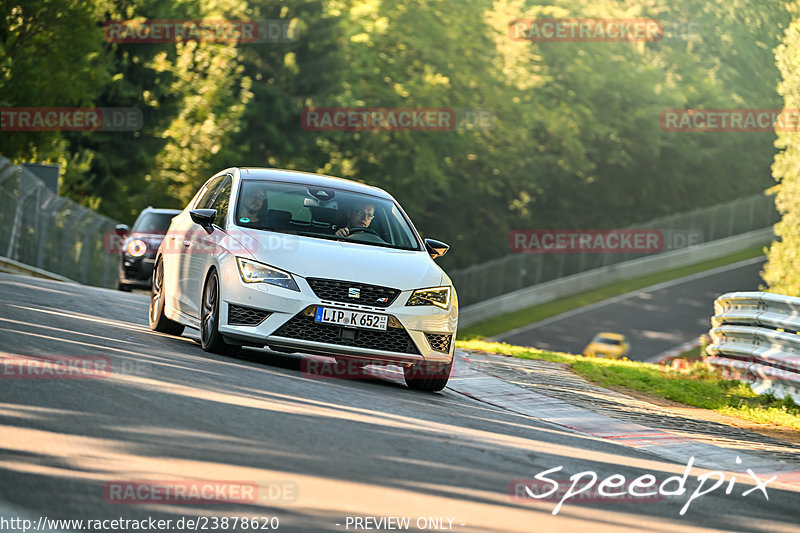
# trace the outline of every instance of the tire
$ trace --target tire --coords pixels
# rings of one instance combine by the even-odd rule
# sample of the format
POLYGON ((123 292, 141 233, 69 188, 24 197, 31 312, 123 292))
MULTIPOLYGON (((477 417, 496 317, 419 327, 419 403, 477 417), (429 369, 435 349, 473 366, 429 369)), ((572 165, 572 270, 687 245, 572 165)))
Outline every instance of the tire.
POLYGON ((131 287, 128 285, 121 282, 118 282, 118 284, 117 289, 120 291, 127 292, 131 292, 131 287))
POLYGON ((151 330, 173 335, 181 335, 184 330, 185 326, 167 318, 164 313, 164 285, 163 262, 160 257, 156 264, 154 271, 149 310, 149 325, 151 330))
POLYGON ((234 355, 239 351, 240 346, 228 344, 219 332, 219 279, 216 271, 212 270, 208 276, 203 290, 202 301, 200 331, 201 345, 203 350, 212 353, 223 355, 234 355))
POLYGON ((404 368, 404 376, 407 386, 412 389, 430 392, 435 392, 440 391, 445 388, 449 379, 452 369, 452 361, 449 363, 423 363, 404 368))

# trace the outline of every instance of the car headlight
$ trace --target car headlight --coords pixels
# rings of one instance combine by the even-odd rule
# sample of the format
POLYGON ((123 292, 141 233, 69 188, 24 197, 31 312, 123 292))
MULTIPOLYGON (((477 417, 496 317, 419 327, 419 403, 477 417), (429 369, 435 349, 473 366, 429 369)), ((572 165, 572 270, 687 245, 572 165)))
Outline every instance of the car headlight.
POLYGON ((127 252, 130 256, 137 257, 143 256, 147 250, 147 244, 143 240, 139 239, 134 239, 128 244, 127 248, 127 252))
POLYGON ((271 266, 243 258, 237 257, 238 268, 242 279, 245 283, 265 283, 285 288, 296 291, 300 291, 299 287, 291 274, 271 266))
POLYGON ((406 305, 407 306, 425 306, 434 305, 444 309, 448 308, 450 301, 450 297, 451 287, 447 286, 445 287, 438 287, 415 290, 410 297, 406 305))

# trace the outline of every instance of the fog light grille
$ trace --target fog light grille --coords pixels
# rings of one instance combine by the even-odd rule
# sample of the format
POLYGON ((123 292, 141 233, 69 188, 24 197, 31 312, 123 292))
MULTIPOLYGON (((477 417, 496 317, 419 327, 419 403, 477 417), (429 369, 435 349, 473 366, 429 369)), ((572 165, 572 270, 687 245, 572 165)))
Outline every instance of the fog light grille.
POLYGON ((448 334, 441 334, 425 333, 426 338, 429 344, 434 351, 449 353, 452 337, 452 335, 448 334))
POLYGON ((271 312, 235 305, 229 305, 228 324, 231 325, 257 326, 263 322, 266 318, 272 314, 271 312))

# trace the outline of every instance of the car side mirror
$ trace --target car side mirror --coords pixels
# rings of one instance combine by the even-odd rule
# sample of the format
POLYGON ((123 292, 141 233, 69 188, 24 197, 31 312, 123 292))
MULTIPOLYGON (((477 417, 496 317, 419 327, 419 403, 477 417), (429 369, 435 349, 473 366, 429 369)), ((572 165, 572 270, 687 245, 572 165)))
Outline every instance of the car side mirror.
POLYGON ((128 225, 123 224, 119 224, 115 226, 115 232, 118 236, 122 237, 127 236, 130 230, 128 225))
POLYGON ((426 249, 431 257, 435 259, 442 256, 446 254, 449 249, 450 248, 448 244, 432 239, 426 239, 424 240, 426 249))
POLYGON ((216 217, 216 209, 196 209, 190 211, 190 216, 193 221, 205 229, 210 234, 213 230, 212 225, 216 217))

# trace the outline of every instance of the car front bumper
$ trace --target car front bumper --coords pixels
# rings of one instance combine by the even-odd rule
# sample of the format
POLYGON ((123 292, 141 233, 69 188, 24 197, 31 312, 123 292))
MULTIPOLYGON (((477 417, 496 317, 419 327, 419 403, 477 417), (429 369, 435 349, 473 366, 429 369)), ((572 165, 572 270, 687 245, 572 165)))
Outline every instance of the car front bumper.
POLYGON ((405 306, 412 290, 402 291, 387 308, 318 298, 305 278, 294 276, 300 288, 299 292, 263 283, 244 283, 235 266, 223 272, 219 330, 228 339, 245 343, 270 346, 323 355, 365 360, 409 364, 425 362, 449 363, 453 357, 458 315, 457 301, 454 293, 448 310, 432 306, 405 306), (372 330, 316 323, 313 316, 317 306, 346 310, 388 315, 389 326, 386 331, 372 330))

